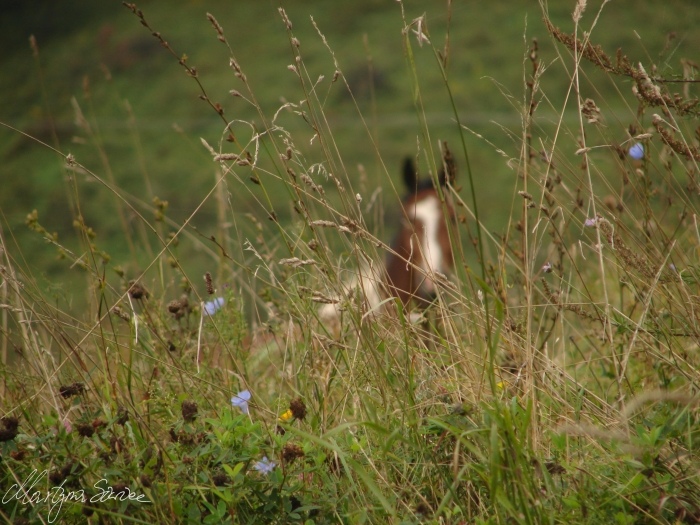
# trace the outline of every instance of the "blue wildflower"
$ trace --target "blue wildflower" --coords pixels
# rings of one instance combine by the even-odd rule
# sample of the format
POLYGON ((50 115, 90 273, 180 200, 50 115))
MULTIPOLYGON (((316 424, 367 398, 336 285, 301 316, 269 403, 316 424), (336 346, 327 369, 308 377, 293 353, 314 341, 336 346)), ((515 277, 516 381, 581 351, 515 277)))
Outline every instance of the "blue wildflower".
POLYGON ((209 316, 213 316, 218 310, 222 308, 225 303, 224 297, 218 297, 213 300, 205 303, 204 302, 203 308, 204 306, 205 313, 209 315, 209 316))
POLYGON ((644 157, 644 146, 640 143, 636 143, 630 147, 628 151, 629 156, 633 159, 638 160, 642 160, 644 157))
POLYGON ((231 402, 232 406, 237 407, 245 414, 249 414, 248 402, 251 398, 251 393, 247 390, 243 390, 245 391, 240 392, 231 398, 231 402))
POLYGON ((270 460, 264 455, 263 459, 257 462, 253 466, 253 468, 261 473, 266 475, 272 472, 276 466, 275 462, 270 460))

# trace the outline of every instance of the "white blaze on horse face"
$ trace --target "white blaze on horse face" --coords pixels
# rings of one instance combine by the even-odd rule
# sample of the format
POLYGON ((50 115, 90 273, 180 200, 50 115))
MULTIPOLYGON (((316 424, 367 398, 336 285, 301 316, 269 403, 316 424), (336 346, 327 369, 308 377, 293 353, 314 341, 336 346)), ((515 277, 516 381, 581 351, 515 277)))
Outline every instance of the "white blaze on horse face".
POLYGON ((436 271, 443 272, 443 255, 438 236, 440 228, 440 221, 444 220, 441 205, 439 199, 434 194, 414 204, 413 208, 413 219, 421 222, 423 229, 421 240, 422 258, 423 260, 422 265, 427 275, 422 284, 430 294, 435 292, 435 285, 430 275, 436 271))

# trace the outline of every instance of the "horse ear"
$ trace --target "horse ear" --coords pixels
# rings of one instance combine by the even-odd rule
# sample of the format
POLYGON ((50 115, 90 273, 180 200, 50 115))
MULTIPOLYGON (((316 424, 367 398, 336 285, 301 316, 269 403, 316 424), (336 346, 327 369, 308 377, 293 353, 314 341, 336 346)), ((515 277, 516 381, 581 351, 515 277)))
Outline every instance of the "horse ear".
POLYGON ((404 183, 406 187, 409 191, 415 191, 417 187, 418 178, 416 168, 412 158, 407 156, 404 161, 403 170, 403 175, 404 183))

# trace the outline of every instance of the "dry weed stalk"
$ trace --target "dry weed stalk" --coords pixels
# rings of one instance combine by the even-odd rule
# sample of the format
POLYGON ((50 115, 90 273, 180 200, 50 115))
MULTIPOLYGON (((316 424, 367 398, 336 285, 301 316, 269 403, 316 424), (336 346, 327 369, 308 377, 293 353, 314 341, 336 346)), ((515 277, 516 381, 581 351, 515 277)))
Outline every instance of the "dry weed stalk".
POLYGON ((650 265, 649 258, 631 249, 624 240, 615 230, 610 222, 605 219, 599 217, 594 223, 604 235, 608 243, 625 268, 631 268, 643 276, 647 281, 653 281, 657 279, 662 283, 677 280, 677 274, 669 270, 664 270, 660 273, 650 265))
MULTIPOLYGON (((576 51, 586 59, 605 72, 631 78, 635 81, 634 91, 636 96, 646 104, 653 107, 659 106, 676 111, 679 115, 700 116, 698 106, 700 102, 697 98, 685 98, 679 93, 671 94, 662 90, 657 84, 664 84, 669 80, 659 77, 650 78, 641 63, 636 67, 632 65, 627 57, 618 49, 614 60, 606 53, 601 46, 592 44, 589 39, 583 41, 553 25, 549 17, 545 16, 544 21, 548 31, 555 39, 572 51, 576 51)), ((687 80, 688 84, 695 80, 687 80)))
POLYGON ((700 162, 700 148, 694 145, 690 145, 684 140, 679 140, 663 125, 667 123, 658 114, 654 114, 652 120, 652 124, 659 134, 661 138, 661 140, 677 153, 683 156, 687 159, 696 162, 700 162))

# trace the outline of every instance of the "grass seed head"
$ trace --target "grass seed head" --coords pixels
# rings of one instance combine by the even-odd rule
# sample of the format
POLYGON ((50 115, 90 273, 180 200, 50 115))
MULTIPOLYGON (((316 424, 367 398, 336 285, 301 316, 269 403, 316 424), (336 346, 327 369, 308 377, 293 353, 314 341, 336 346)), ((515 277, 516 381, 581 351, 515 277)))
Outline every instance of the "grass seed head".
POLYGON ((207 18, 214 28, 217 33, 217 37, 219 41, 224 42, 226 41, 223 29, 216 19, 211 13, 206 13, 207 18))
POLYGON ((128 292, 133 299, 138 300, 143 298, 147 299, 149 297, 149 293, 144 286, 135 280, 131 280, 128 284, 129 284, 128 292))
POLYGON ((120 306, 116 305, 111 309, 112 313, 123 320, 127 322, 131 322, 131 317, 128 312, 124 311, 120 306))
POLYGON ((206 287, 208 295, 212 295, 216 292, 215 291, 213 284, 212 277, 210 272, 206 272, 204 277, 205 279, 206 287))
POLYGON ((188 314, 190 310, 189 303, 187 296, 183 295, 179 300, 174 300, 169 303, 167 308, 170 313, 178 320, 188 314))

